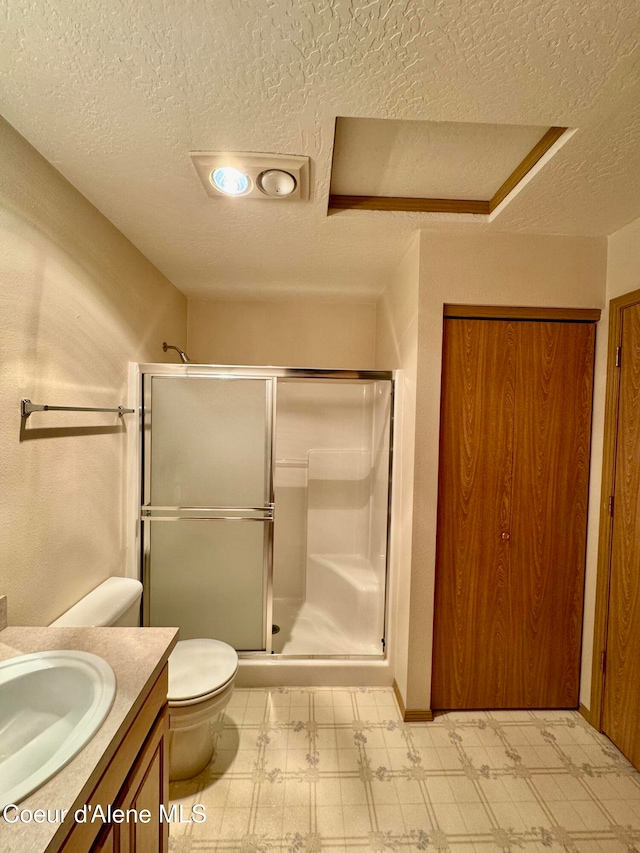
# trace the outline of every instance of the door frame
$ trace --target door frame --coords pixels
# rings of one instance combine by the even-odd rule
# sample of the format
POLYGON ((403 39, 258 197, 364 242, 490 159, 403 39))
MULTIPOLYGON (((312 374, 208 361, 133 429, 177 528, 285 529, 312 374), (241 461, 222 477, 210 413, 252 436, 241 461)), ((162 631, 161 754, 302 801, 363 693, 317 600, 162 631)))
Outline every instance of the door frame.
POLYGON ((610 500, 614 494, 620 384, 620 373, 617 361, 617 348, 621 345, 622 325, 622 311, 640 303, 640 290, 635 290, 609 301, 609 322, 603 451, 596 586, 596 597, 594 627, 590 711, 581 707, 582 714, 598 731, 602 731, 607 634, 610 599, 611 554, 613 523, 613 517, 610 511, 610 500))
MULTIPOLYGON (((601 308, 573 308, 538 306, 516 306, 443 303, 443 324, 448 319, 507 320, 518 322, 534 321, 545 322, 567 322, 589 324, 597 325, 601 318, 601 308)), ((434 718, 432 708, 419 710, 419 716, 408 717, 408 713, 417 714, 416 709, 411 709, 404 714, 404 705, 400 703, 405 720, 411 719, 430 720, 434 718)), ((435 611, 432 635, 432 668, 435 654, 435 611)), ((440 415, 442 418, 442 399, 439 398, 440 415)), ((578 672, 578 696, 580 685, 580 666, 578 672)), ((394 680, 394 689, 398 698, 399 692, 394 680)), ((589 445, 591 449, 593 438, 592 429, 589 445)), ((581 712, 586 716, 585 709, 580 705, 581 712)), ((435 581, 437 585, 437 563, 435 581)), ((438 460, 440 453, 440 441, 439 443, 438 460)), ((444 385, 444 373, 441 384, 444 385)), ((442 422, 439 429, 442 430, 442 422)))

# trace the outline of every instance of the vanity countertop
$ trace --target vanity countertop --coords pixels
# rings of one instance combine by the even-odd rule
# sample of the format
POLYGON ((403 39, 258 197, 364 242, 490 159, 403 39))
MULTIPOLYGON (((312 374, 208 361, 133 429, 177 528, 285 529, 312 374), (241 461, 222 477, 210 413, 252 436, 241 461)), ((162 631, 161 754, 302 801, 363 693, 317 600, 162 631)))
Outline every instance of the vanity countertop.
MULTIPOLYGON (((72 761, 44 785, 19 804, 20 810, 48 809, 54 819, 64 809, 71 815, 88 800, 91 792, 115 753, 162 670, 178 638, 177 628, 92 628, 8 627, 0 632, 0 660, 40 651, 60 649, 74 649, 95 653, 110 664, 116 676, 117 690, 113 705, 105 721, 90 741, 72 761)), ((40 823, 9 822, 0 817, 0 853, 52 853, 58 850, 71 826, 57 821, 40 823)))

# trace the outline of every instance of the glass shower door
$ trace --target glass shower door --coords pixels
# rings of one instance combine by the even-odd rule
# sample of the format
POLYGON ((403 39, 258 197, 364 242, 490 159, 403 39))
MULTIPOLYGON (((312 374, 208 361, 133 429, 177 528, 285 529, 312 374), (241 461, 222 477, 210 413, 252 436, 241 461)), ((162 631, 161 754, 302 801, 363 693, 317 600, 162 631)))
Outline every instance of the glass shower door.
POLYGON ((142 517, 145 566, 146 623, 155 626, 179 626, 181 639, 204 636, 220 639, 243 651, 270 651, 269 579, 273 518, 271 455, 273 380, 269 378, 145 375, 143 379, 144 399, 144 475, 142 517))

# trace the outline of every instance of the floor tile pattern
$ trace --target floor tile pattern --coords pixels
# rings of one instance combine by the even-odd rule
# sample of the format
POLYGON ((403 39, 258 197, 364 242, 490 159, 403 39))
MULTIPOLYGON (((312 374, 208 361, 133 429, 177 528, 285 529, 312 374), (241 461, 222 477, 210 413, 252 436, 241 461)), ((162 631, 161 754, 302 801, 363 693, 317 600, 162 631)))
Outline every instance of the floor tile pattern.
POLYGON ((576 712, 459 712, 444 714, 431 723, 402 723, 391 689, 355 688, 236 690, 224 716, 213 724, 217 750, 211 763, 197 778, 171 785, 171 802, 183 807, 185 823, 171 823, 170 853, 195 853, 199 851, 239 851, 243 853, 343 853, 347 851, 464 851, 468 853, 555 851, 574 853, 640 853, 640 776, 605 736, 598 735, 576 712), (206 821, 188 822, 194 804, 205 806, 206 821))

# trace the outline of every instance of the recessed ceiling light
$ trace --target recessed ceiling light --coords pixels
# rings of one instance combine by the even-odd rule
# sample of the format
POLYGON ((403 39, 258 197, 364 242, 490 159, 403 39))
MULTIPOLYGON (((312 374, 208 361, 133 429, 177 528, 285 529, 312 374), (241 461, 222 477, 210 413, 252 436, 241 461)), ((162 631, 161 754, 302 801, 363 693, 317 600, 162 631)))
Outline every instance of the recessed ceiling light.
POLYGON ((281 196, 288 196, 292 194, 296 187, 296 181, 293 175, 286 171, 278 169, 270 169, 262 172, 258 177, 257 182, 258 186, 266 195, 274 197, 281 196))
POLYGON ((239 170, 228 166, 223 166, 213 170, 210 175, 210 179, 213 186, 220 191, 228 195, 235 196, 243 195, 250 191, 252 184, 251 179, 245 174, 239 170))

